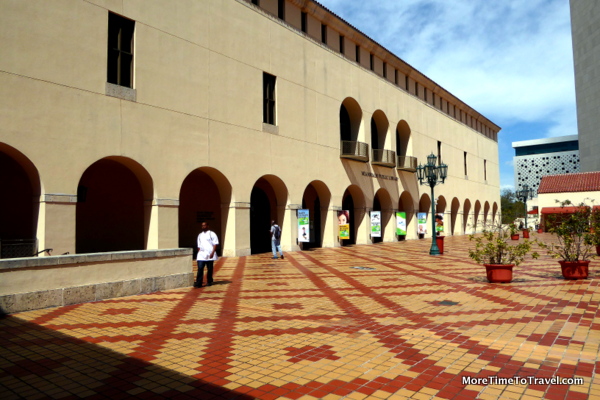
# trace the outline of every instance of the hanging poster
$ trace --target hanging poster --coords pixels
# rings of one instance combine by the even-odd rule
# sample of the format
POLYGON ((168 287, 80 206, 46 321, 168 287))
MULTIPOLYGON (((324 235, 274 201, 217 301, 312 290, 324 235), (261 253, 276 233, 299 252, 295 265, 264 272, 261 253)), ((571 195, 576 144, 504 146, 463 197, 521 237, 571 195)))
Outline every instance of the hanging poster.
POLYGON ((396 234, 399 235, 407 235, 406 228, 406 212, 402 211, 403 212, 397 212, 396 215, 396 234))
POLYGON ((379 211, 372 211, 370 212, 371 222, 371 237, 381 237, 381 212, 379 211))
POLYGON ((340 210, 338 212, 339 234, 339 239, 350 239, 350 215, 348 210, 340 210))
POLYGON ((427 213, 423 212, 419 212, 417 215, 418 223, 418 233, 421 234, 427 234, 427 213))
POLYGON ((298 242, 310 242, 310 228, 309 209, 299 209, 298 212, 298 242))

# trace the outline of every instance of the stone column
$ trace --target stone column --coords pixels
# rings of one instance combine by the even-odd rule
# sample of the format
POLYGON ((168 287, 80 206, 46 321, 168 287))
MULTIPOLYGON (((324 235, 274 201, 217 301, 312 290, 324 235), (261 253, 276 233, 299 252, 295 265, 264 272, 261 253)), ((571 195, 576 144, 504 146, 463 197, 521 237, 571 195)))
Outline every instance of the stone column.
MULTIPOLYGON (((58 255, 68 253, 74 254, 76 250, 76 216, 77 194, 42 194, 40 200, 39 215, 37 229, 38 247, 38 251, 49 248, 53 248, 52 255, 58 255)), ((48 254, 42 253, 38 256, 44 256, 48 254)))
POLYGON ((234 202, 228 205, 229 209, 227 220, 225 226, 225 240, 219 239, 225 244, 222 248, 223 256, 246 256, 251 254, 250 239, 250 202, 234 202))
POLYGON ((161 199, 155 198, 149 205, 145 205, 145 208, 150 207, 150 215, 147 241, 147 249, 179 248, 179 230, 178 223, 179 199, 161 199))
POLYGON ((299 251, 301 250, 299 245, 297 236, 298 234, 298 228, 297 211, 303 207, 298 204, 288 204, 286 211, 285 225, 287 226, 282 227, 282 234, 281 243, 283 251, 299 251))

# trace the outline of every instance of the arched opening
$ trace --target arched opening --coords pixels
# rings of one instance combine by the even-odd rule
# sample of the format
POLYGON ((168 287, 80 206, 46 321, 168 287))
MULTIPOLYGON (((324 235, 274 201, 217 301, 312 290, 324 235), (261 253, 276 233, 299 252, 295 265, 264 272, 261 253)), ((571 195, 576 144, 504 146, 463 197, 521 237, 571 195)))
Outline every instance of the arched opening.
MULTIPOLYGON (((302 202, 302 209, 309 209, 309 218, 310 222, 309 227, 309 242, 302 242, 302 249, 305 250, 312 248, 318 248, 322 247, 326 216, 331 197, 330 191, 324 183, 320 181, 312 181, 307 187, 304 192, 302 202)), ((299 239, 304 233, 299 231, 298 235, 299 239)))
POLYGON ((225 244, 225 237, 229 207, 228 206, 231 200, 231 186, 228 180, 217 170, 205 167, 192 171, 184 180, 181 186, 179 198, 180 202, 178 213, 179 231, 179 247, 186 248, 192 248, 194 252, 194 258, 197 251, 197 238, 200 231, 201 222, 207 222, 211 230, 216 233, 220 244, 217 251, 220 256, 225 244))
POLYGON ((8 258, 32 256, 36 251, 36 235, 39 212, 40 180, 38 172, 32 162, 22 153, 10 146, 0 143, 0 180, 4 194, 0 198, 0 258, 8 258))
POLYGON ((397 125, 396 131, 397 133, 396 148, 396 152, 398 156, 405 156, 410 155, 408 151, 410 142, 411 134, 411 130, 409 124, 405 120, 401 120, 397 125))
POLYGON ((271 237, 270 233, 271 225, 271 221, 275 220, 284 232, 284 216, 285 206, 287 202, 287 189, 280 179, 272 175, 267 175, 258 179, 254 185, 251 193, 250 206, 250 238, 251 254, 265 253, 271 251, 271 237))
POLYGON ((77 193, 78 199, 76 211, 76 253, 83 253, 136 250, 146 249, 150 222, 151 205, 153 196, 153 187, 152 180, 146 170, 133 160, 121 157, 110 157, 99 160, 86 169, 79 182, 77 193))
MULTIPOLYGON (((373 211, 380 211, 380 221, 374 221, 380 223, 380 237, 372 237, 373 243, 384 242, 385 232, 388 224, 391 217, 392 211, 392 207, 390 195, 386 189, 381 188, 376 192, 373 203, 373 211)), ((373 221, 371 221, 371 225, 373 225, 373 221)))
POLYGON ((494 202, 492 208, 492 220, 494 224, 496 221, 498 210, 498 206, 496 202, 494 202))
POLYGON ((413 224, 414 216, 414 204, 412 196, 408 191, 403 191, 400 197, 399 202, 398 208, 400 215, 397 219, 397 232, 406 232, 406 234, 398 234, 398 240, 405 240, 409 232, 414 232, 413 224))
POLYGON ((342 210, 348 211, 348 215, 346 217, 350 226, 350 238, 341 241, 343 245, 347 245, 356 244, 357 240, 357 230, 364 217, 364 197, 359 187, 355 185, 351 185, 344 193, 342 200, 342 210))
POLYGON ((362 115, 362 110, 356 101, 351 98, 346 98, 342 103, 339 116, 340 122, 340 140, 345 141, 358 141, 359 134, 362 115))
POLYGON ((435 207, 436 209, 436 216, 438 215, 442 217, 442 232, 439 234, 443 235, 445 234, 444 232, 447 227, 447 223, 445 215, 447 205, 445 197, 440 195, 437 199, 435 207))
POLYGON ((481 225, 479 219, 481 212, 481 204, 479 200, 477 200, 474 206, 474 213, 473 228, 473 232, 477 232, 481 225))
POLYGON ((371 146, 373 150, 380 149, 384 149, 385 147, 386 138, 389 125, 388 119, 385 115, 382 110, 378 110, 373 113, 371 120, 371 146))
POLYGON ((466 199, 463 206, 463 232, 466 234, 469 221, 469 216, 471 208, 471 204, 469 199, 466 199))
POLYGON ((430 230, 431 222, 429 214, 431 210, 431 200, 428 194, 423 194, 420 199, 419 204, 419 213, 424 213, 426 217, 422 218, 418 218, 418 224, 419 224, 418 228, 419 238, 423 238, 426 233, 431 233, 430 230))
POLYGON ((450 227, 452 236, 453 235, 455 235, 456 224, 459 211, 460 207, 460 203, 458 199, 454 197, 451 203, 451 227, 450 227))
POLYGON ((488 201, 487 200, 484 204, 484 219, 483 224, 484 229, 486 229, 490 226, 491 222, 488 218, 489 218, 490 205, 488 201))

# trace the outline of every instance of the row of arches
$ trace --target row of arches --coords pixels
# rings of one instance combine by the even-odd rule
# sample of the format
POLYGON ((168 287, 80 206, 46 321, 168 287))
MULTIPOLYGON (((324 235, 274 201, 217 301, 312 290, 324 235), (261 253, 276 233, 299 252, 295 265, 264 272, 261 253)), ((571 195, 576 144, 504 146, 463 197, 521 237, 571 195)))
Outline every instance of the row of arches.
MULTIPOLYGON (((362 109, 355 99, 348 97, 341 103, 339 116, 340 124, 340 141, 359 141, 359 137, 362 121, 362 109)), ((386 115, 382 110, 378 109, 372 115, 370 125, 371 149, 384 149, 386 144, 390 124, 386 115)), ((395 151, 398 156, 406 156, 409 148, 411 133, 411 129, 409 125, 405 120, 401 120, 396 126, 396 140, 395 151)))
MULTIPOLYGON (((382 237, 372 241, 390 241, 402 239, 395 236, 393 227, 395 211, 406 211, 408 229, 416 232, 415 216, 417 212, 431 213, 431 198, 427 195, 403 191, 398 200, 394 200, 386 189, 380 188, 371 199, 355 184, 349 185, 341 197, 334 198, 328 186, 320 180, 313 180, 307 184, 299 201, 291 201, 286 184, 276 175, 263 175, 253 184, 247 206, 239 206, 240 202, 234 201, 232 185, 225 175, 211 167, 201 167, 189 173, 182 182, 178 199, 161 199, 156 197, 153 179, 144 167, 132 159, 116 156, 99 159, 85 170, 77 183, 77 199, 70 204, 76 206, 74 228, 69 228, 67 221, 61 231, 74 230, 74 252, 80 253, 152 249, 151 228, 157 207, 177 208, 176 233, 178 247, 195 248, 201 222, 207 221, 220 238, 223 249, 238 246, 227 242, 232 235, 228 235, 229 230, 246 230, 251 254, 270 251, 270 222, 274 220, 284 227, 283 244, 293 248, 297 238, 291 228, 294 210, 298 208, 308 209, 310 214, 310 242, 302 244, 302 249, 334 245, 337 239, 336 210, 350 210, 350 238, 340 244, 364 243, 359 232, 367 232, 369 210, 381 211, 382 237), (249 224, 231 219, 231 210, 248 208, 249 224)), ((38 171, 31 161, 15 149, 3 144, 0 148, 0 179, 9 196, 0 196, 0 240, 36 238, 41 197, 43 202, 52 202, 51 195, 42 196, 42 185, 38 171)), ((445 197, 439 196, 435 212, 450 216, 449 234, 461 234, 468 230, 469 218, 475 231, 478 225, 496 217, 497 204, 475 202, 472 208, 469 198, 461 202, 454 197, 448 206, 445 197)))

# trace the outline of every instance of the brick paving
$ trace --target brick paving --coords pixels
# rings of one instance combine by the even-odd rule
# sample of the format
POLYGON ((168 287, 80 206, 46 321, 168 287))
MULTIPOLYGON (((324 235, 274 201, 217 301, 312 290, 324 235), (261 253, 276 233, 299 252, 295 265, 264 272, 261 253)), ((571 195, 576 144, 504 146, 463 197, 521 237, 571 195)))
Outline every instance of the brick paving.
POLYGON ((123 398, 222 399, 499 399, 600 399, 600 296, 598 262, 593 260, 589 280, 564 281, 557 262, 545 256, 516 268, 512 284, 488 284, 483 267, 473 263, 467 256, 468 237, 446 237, 444 256, 428 256, 429 240, 414 241, 286 253, 286 260, 272 260, 270 254, 221 259, 216 265, 215 286, 180 289, 77 305, 12 314, 0 320, 0 399, 119 399, 123 398), (582 378, 582 382, 548 383, 541 378, 582 378), (489 382, 464 382, 462 378, 489 378, 489 382), (516 377, 527 380, 512 384, 498 379, 516 377))

